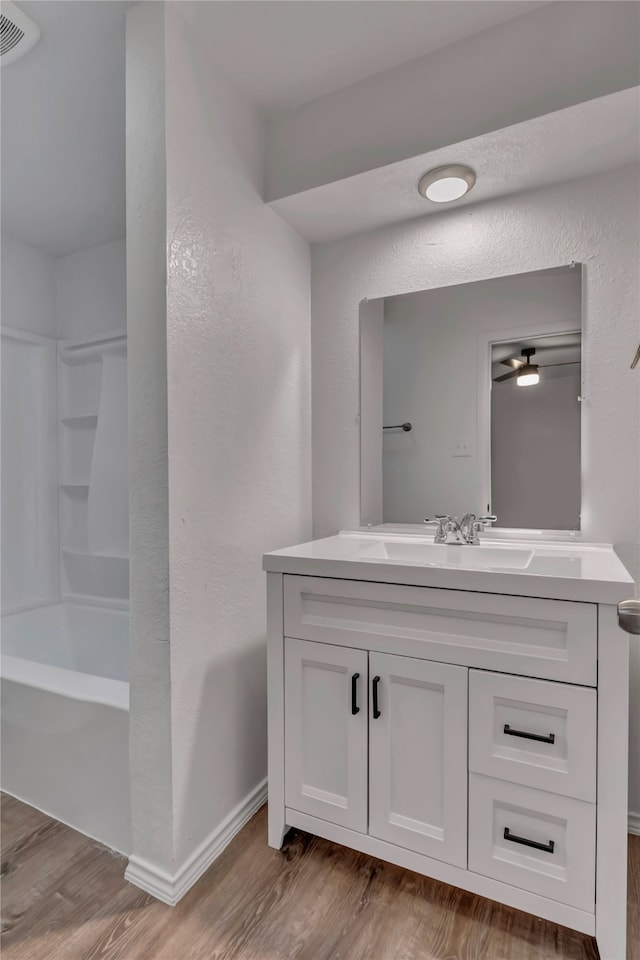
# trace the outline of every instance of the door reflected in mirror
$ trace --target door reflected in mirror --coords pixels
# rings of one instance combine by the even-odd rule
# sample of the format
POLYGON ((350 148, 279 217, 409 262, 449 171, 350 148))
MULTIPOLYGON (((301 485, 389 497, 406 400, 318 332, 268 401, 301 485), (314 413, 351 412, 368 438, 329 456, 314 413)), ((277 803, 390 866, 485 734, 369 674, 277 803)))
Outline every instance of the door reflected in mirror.
POLYGON ((581 477, 582 267, 574 265, 394 296, 361 303, 361 523, 415 524, 438 514, 496 514, 496 527, 567 531, 580 529, 581 477))
POLYGON ((581 339, 579 331, 555 336, 526 338, 517 342, 492 344, 491 423, 491 507, 503 527, 578 530, 580 525, 580 419, 581 339))

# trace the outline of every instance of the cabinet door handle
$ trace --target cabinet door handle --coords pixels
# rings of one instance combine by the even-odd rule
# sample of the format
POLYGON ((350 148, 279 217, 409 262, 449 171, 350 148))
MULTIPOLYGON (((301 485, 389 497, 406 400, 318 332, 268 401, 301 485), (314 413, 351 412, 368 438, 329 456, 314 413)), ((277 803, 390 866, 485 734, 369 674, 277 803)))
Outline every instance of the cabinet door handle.
POLYGON ((551 734, 546 736, 513 729, 508 724, 504 724, 504 734, 512 736, 550 744, 555 744, 555 734, 551 734))
POLYGON ((379 708, 378 697, 378 687, 381 679, 379 675, 373 678, 372 684, 373 704, 373 718, 376 719, 381 716, 381 712, 379 708))
POLYGON ((356 672, 352 675, 351 680, 351 711, 352 715, 358 714, 360 709, 357 704, 357 682, 359 678, 360 674, 356 672))
POLYGON ((504 832, 504 839, 514 843, 516 843, 552 854, 554 853, 555 842, 552 840, 546 844, 520 837, 511 833, 508 827, 505 827, 504 832))

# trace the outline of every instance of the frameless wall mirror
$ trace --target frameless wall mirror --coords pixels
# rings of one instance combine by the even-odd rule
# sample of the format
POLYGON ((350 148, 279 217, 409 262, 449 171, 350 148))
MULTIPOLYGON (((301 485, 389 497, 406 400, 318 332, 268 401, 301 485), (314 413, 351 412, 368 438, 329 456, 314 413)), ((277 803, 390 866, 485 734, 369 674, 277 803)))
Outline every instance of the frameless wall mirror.
POLYGON ((582 268, 579 264, 362 302, 360 310, 361 356, 361 524, 415 524, 438 514, 496 514, 498 527, 572 532, 580 529, 581 480, 582 268))

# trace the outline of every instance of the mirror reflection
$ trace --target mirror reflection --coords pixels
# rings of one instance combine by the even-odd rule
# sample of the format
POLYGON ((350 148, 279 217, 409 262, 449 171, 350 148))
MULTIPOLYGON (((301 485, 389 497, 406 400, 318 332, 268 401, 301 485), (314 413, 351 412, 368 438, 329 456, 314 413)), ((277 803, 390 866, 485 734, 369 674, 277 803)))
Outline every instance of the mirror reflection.
POLYGON ((363 523, 417 523, 440 514, 497 515, 496 527, 576 531, 580 525, 581 265, 574 265, 406 294, 364 304, 361 316, 362 355, 363 523), (381 351, 382 398, 371 387, 381 351), (382 482, 364 474, 368 471, 374 474, 379 457, 382 482))
POLYGON ((580 421, 581 341, 579 332, 543 337, 533 337, 515 342, 492 344, 492 365, 490 437, 491 441, 491 509, 499 518, 500 526, 551 529, 580 529, 580 421))

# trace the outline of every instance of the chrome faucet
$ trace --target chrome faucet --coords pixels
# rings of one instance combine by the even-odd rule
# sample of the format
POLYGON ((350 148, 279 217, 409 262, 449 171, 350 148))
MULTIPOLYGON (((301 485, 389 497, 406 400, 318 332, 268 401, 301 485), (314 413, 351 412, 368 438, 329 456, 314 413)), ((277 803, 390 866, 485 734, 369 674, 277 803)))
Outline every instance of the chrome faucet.
POLYGON ((425 524, 438 524, 434 540, 435 543, 444 544, 480 545, 479 533, 486 529, 487 525, 496 521, 497 517, 492 515, 479 517, 472 513, 466 513, 459 522, 456 516, 444 515, 436 515, 434 519, 426 518, 425 524))

